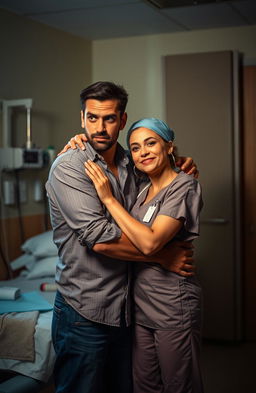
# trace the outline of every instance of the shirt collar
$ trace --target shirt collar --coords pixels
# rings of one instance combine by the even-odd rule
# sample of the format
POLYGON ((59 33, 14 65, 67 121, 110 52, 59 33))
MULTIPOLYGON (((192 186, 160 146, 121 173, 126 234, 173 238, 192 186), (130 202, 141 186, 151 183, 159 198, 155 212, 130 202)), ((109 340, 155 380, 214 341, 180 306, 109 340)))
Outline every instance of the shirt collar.
POLYGON ((128 165, 130 161, 128 155, 127 156, 127 151, 118 143, 117 145, 116 158, 118 165, 125 166, 127 166, 128 165))
MULTIPOLYGON (((125 167, 126 166, 129 164, 129 159, 127 155, 127 153, 122 146, 118 143, 117 144, 116 157, 116 161, 118 166, 120 165, 125 167)), ((88 142, 85 146, 86 146, 87 157, 91 160, 94 161, 100 160, 101 162, 105 163, 105 161, 103 157, 97 152, 94 149, 88 142)))

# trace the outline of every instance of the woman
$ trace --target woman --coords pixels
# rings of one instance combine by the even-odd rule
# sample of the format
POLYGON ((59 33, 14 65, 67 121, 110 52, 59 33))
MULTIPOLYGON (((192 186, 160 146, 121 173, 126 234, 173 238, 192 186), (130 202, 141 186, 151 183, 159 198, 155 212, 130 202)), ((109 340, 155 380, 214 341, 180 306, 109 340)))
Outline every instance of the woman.
MULTIPOLYGON (((137 263, 134 267, 134 299, 135 331, 133 356, 134 378, 134 393, 203 393, 199 362, 201 298, 201 289, 195 277, 186 278, 165 270, 158 264, 137 263)), ((199 213, 202 207, 201 188, 197 180, 182 172, 176 173, 173 155, 173 145, 174 133, 165 122, 152 118, 146 118, 134 123, 130 128, 127 135, 127 141, 136 169, 148 177, 149 183, 140 193, 130 215, 113 196, 110 184, 102 169, 92 161, 85 162, 85 171, 92 181, 101 200, 122 230, 136 247, 147 256, 153 254, 174 239, 191 241, 199 235, 199 213)))

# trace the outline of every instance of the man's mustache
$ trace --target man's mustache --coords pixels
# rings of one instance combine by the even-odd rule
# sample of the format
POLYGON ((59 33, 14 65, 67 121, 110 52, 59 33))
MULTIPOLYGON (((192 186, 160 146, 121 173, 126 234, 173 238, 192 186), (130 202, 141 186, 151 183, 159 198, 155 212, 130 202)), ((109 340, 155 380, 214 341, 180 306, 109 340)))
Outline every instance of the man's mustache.
POLYGON ((96 137, 104 137, 106 139, 110 139, 110 137, 107 133, 106 131, 100 131, 102 132, 97 132, 93 134, 91 134, 91 137, 92 139, 96 137))

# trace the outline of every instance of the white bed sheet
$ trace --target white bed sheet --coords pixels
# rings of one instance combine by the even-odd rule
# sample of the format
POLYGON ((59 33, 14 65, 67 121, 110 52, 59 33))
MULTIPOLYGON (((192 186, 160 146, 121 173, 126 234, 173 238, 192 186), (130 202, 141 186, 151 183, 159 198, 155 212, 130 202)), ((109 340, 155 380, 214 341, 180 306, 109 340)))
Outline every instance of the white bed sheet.
MULTIPOLYGON (((35 335, 35 362, 20 361, 12 359, 0 359, 0 369, 5 370, 10 370, 41 381, 47 382, 52 374, 55 357, 55 355, 51 340, 51 331, 52 311, 40 313, 37 321, 35 335)), ((9 286, 21 288, 21 292, 27 292, 40 289, 40 284, 46 281, 51 283, 55 282, 53 277, 30 280, 23 277, 19 277, 15 279, 6 281, 0 281, 0 286, 9 286)), ((55 294, 54 292, 40 292, 41 295, 53 305, 55 294)))

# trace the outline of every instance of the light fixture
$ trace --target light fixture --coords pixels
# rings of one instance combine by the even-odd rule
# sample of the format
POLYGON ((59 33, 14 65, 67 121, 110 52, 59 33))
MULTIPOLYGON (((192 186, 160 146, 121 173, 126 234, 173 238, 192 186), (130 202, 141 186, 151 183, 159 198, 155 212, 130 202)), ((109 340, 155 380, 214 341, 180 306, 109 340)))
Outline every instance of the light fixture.
POLYGON ((169 8, 175 8, 187 6, 200 5, 204 4, 213 3, 228 2, 232 0, 144 0, 147 2, 160 9, 169 8))

